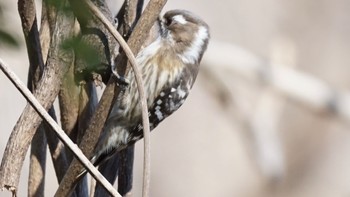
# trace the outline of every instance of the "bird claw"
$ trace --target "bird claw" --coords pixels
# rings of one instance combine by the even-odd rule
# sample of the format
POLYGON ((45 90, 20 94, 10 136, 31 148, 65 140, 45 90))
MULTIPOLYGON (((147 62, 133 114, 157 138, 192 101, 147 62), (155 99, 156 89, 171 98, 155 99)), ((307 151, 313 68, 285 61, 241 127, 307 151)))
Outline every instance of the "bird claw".
POLYGON ((117 72, 116 70, 112 69, 112 72, 113 74, 116 78, 117 85, 124 88, 128 86, 129 84, 129 80, 124 77, 120 76, 117 72))

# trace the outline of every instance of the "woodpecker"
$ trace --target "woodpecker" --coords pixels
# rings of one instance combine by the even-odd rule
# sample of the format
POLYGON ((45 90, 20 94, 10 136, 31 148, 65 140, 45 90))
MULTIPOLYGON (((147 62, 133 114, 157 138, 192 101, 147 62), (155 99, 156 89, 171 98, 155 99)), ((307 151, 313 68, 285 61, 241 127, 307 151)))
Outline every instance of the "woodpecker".
MULTIPOLYGON (((150 129, 153 130, 157 125, 174 112, 183 104, 189 93, 194 83, 197 76, 201 59, 207 47, 210 36, 208 25, 201 19, 189 11, 181 10, 172 10, 165 13, 163 17, 158 21, 159 27, 159 36, 149 45, 140 51, 136 58, 137 64, 142 74, 146 93, 149 112, 150 129)), ((132 144, 143 137, 143 131, 141 109, 139 102, 140 99, 133 73, 129 72, 126 78, 129 82, 129 84, 116 100, 113 106, 102 133, 96 146, 94 154, 90 162, 97 166, 110 157, 115 153, 132 144)))

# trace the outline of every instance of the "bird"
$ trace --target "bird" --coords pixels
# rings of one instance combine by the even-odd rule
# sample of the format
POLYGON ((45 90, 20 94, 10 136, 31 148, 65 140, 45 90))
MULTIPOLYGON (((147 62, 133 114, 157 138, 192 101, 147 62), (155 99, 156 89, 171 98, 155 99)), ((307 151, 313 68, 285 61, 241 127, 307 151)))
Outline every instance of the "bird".
MULTIPOLYGON (((138 67, 141 72, 147 97, 147 104, 149 112, 150 131, 157 127, 159 123, 175 112, 185 101, 196 79, 202 57, 207 48, 210 37, 209 28, 208 24, 196 15, 189 11, 183 10, 170 10, 163 15, 157 22, 159 26, 157 38, 151 43, 140 51, 136 57, 136 62, 138 67)), ((91 161, 96 167, 116 153, 139 140, 143 137, 143 130, 141 108, 139 101, 140 100, 135 79, 131 71, 125 76, 129 83, 120 94, 113 105, 100 137, 95 148, 91 161)))

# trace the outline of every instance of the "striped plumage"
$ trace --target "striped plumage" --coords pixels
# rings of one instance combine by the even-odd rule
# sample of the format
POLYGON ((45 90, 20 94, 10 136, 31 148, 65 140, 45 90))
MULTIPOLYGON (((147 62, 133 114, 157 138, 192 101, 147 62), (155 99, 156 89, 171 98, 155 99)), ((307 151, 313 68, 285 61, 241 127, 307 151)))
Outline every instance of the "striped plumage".
MULTIPOLYGON (((188 11, 180 10, 173 10, 168 12, 164 15, 163 19, 159 21, 160 27, 159 37, 153 42, 138 54, 136 59, 144 81, 146 93, 148 97, 147 102, 149 110, 149 115, 151 130, 155 128, 160 122, 170 115, 180 107, 186 99, 198 73, 199 65, 203 54, 207 47, 209 36, 209 29, 207 24, 199 18, 188 11)), ((143 137, 141 110, 137 88, 133 73, 129 73, 127 77, 130 82, 129 85, 116 101, 107 121, 103 132, 95 149, 95 154, 91 161, 96 165, 99 165, 103 161, 116 152, 135 142, 143 137)))

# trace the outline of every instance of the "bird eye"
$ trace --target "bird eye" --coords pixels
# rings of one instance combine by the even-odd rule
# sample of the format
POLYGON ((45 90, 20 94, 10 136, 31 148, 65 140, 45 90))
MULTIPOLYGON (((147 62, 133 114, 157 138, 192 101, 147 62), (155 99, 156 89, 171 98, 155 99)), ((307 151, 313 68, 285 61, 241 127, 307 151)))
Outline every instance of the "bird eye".
POLYGON ((166 26, 170 26, 172 22, 173 21, 169 18, 166 18, 165 21, 164 21, 166 26))

